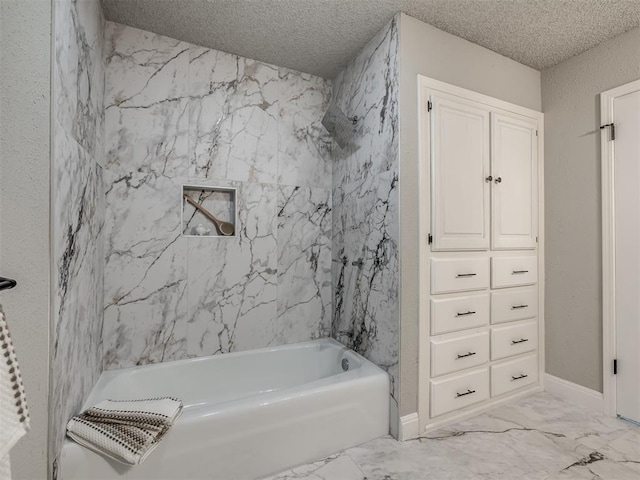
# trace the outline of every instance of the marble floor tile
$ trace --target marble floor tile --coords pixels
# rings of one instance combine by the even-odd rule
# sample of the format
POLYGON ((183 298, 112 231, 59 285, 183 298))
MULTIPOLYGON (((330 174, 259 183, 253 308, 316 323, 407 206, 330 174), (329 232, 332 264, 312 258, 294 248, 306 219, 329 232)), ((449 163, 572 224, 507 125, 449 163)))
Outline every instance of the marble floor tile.
POLYGON ((640 429, 617 419, 608 417, 565 401, 547 393, 541 393, 519 401, 496 408, 488 412, 427 434, 416 440, 398 442, 390 437, 382 437, 311 464, 301 466, 269 478, 273 480, 311 479, 318 480, 420 480, 425 479, 448 480, 486 479, 549 480, 585 479, 624 480, 640 479, 640 429))
POLYGON ((355 462, 347 454, 344 453, 328 457, 321 461, 301 466, 264 479, 262 480, 290 480, 302 478, 314 480, 364 480, 368 479, 355 462))

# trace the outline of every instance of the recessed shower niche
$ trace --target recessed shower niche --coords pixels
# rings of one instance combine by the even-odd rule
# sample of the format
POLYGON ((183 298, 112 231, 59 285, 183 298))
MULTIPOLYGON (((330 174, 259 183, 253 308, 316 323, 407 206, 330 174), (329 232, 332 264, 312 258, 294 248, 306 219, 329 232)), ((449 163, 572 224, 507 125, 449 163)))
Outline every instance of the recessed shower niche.
POLYGON ((236 188, 205 186, 183 185, 182 190, 182 236, 189 236, 236 237, 237 223, 236 188))

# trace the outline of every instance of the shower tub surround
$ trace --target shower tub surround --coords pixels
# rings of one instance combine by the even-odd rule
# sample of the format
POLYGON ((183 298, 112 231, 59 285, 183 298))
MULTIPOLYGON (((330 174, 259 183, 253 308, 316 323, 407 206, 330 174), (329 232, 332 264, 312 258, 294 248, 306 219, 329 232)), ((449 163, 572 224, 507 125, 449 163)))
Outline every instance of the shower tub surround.
POLYGON ((78 411, 102 371, 103 354, 102 349, 104 244, 103 231, 104 220, 103 157, 103 112, 104 70, 102 52, 105 20, 98 0, 54 0, 53 5, 54 64, 53 68, 52 169, 52 254, 53 270, 51 332, 52 337, 49 429, 49 459, 53 463, 60 452, 64 438, 66 421, 78 411))
MULTIPOLYGON (((358 119, 357 132, 344 150, 334 149, 332 180, 333 187, 332 266, 334 294, 332 336, 390 373, 392 377, 392 412, 397 405, 396 384, 398 380, 399 334, 399 267, 398 246, 399 242, 398 185, 399 154, 398 131, 398 16, 379 32, 333 81, 333 97, 340 108, 349 117, 358 119)), ((392 428, 396 420, 391 418, 392 428)))
POLYGON ((331 139, 319 122, 330 100, 331 83, 320 78, 107 22, 106 35, 105 137, 106 243, 104 334, 105 368, 110 369, 245 350, 330 336, 331 327, 331 186, 331 139), (181 217, 183 184, 235 188, 238 217, 235 237, 185 237, 181 217))

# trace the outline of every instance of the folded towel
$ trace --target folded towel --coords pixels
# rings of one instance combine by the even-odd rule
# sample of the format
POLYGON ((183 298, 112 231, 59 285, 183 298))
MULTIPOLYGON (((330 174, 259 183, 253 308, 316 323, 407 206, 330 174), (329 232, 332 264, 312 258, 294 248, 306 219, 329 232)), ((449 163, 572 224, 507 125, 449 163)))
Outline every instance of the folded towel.
POLYGON ((109 400, 103 401, 72 418, 67 425, 67 435, 79 444, 122 463, 133 465, 141 463, 158 444, 180 415, 182 411, 182 401, 173 398, 165 397, 151 399, 127 401, 115 401, 109 400))
POLYGON ((16 443, 29 429, 29 417, 19 368, 6 321, 0 305, 0 432, 0 479, 10 479, 9 451, 16 443))

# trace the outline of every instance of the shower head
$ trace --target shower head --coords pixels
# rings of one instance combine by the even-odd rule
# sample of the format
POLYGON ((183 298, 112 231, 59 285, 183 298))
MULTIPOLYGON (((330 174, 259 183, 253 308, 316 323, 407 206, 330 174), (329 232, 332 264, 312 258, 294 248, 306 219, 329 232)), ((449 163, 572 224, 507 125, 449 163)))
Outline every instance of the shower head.
POLYGON ((342 150, 346 147, 356 131, 357 122, 357 118, 350 119, 333 101, 329 106, 322 120, 322 124, 342 150))

